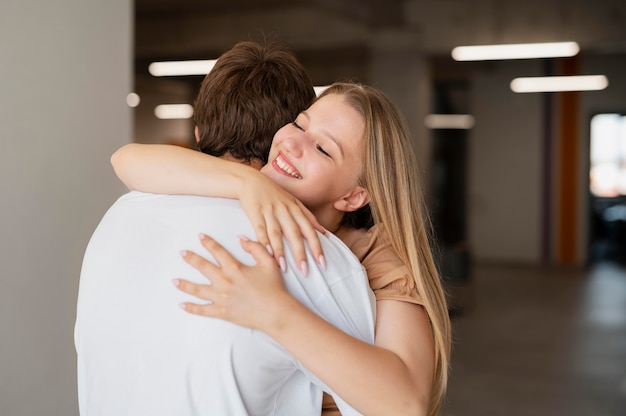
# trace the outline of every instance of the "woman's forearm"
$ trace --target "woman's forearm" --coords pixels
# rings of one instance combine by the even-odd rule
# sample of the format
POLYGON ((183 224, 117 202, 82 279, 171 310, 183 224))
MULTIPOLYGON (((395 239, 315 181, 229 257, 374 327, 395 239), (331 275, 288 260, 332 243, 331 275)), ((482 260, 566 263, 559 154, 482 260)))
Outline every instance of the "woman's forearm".
MULTIPOLYGON (((422 373, 415 376, 415 362, 407 364, 396 352, 378 345, 371 345, 350 336, 325 321, 292 298, 289 305, 283 305, 279 320, 268 320, 271 324, 265 331, 298 358, 308 369, 314 373, 345 401, 361 413, 368 415, 426 415, 430 390, 431 376, 429 359, 425 358, 422 373)), ((421 343, 421 333, 419 329, 413 335, 416 343, 421 343)))
POLYGON ((256 264, 252 266, 242 265, 226 250, 209 236, 201 236, 201 243, 220 265, 220 268, 195 252, 185 251, 182 258, 211 281, 210 285, 194 283, 179 278, 175 283, 181 291, 210 302, 205 304, 186 302, 183 309, 193 314, 228 320, 233 323, 265 332, 293 354, 305 366, 353 408, 367 415, 424 415, 427 411, 434 373, 434 348, 428 316, 420 305, 392 300, 378 300, 376 307, 375 345, 360 341, 337 328, 304 306, 286 290, 281 273, 262 244, 242 238, 242 247, 254 257, 256 264))
POLYGON ((111 158, 111 163, 118 177, 129 189, 155 193, 170 194, 182 194, 236 198, 242 182, 247 175, 259 174, 255 170, 242 164, 231 162, 193 150, 174 145, 140 144, 133 143, 124 146, 116 151, 111 158))

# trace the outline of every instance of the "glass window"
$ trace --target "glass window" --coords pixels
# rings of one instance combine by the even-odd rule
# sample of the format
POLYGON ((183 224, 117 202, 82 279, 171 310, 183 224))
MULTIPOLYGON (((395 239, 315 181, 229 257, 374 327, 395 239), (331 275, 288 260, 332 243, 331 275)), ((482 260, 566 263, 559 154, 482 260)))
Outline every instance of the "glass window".
POLYGON ((626 116, 619 114, 598 114, 591 119, 590 163, 590 190, 593 195, 600 197, 615 197, 626 194, 626 116))

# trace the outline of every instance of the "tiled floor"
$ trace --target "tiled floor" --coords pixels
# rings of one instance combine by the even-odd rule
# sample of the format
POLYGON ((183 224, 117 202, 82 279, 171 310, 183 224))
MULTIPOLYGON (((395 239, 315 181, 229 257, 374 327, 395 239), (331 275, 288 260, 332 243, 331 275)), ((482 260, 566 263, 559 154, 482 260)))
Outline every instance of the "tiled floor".
POLYGON ((473 270, 468 306, 461 315, 453 319, 454 343, 450 383, 443 416, 501 415, 512 416, 626 416, 626 268, 607 263, 587 269, 553 269, 480 265, 473 270))

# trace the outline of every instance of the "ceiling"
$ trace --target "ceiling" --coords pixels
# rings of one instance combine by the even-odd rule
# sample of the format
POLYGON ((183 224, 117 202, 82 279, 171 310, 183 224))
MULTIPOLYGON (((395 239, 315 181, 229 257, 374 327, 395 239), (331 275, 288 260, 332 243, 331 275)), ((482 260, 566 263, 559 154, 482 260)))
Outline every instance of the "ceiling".
POLYGON ((315 83, 327 83, 347 74, 356 79, 362 77, 372 48, 402 46, 424 54, 448 57, 451 49, 457 45, 572 40, 578 41, 583 52, 626 53, 626 2, 621 0, 322 0, 135 0, 136 15, 135 38, 136 72, 145 74, 148 63, 157 60, 198 59, 215 58, 238 41, 249 40, 275 39, 290 46, 309 70, 315 83))

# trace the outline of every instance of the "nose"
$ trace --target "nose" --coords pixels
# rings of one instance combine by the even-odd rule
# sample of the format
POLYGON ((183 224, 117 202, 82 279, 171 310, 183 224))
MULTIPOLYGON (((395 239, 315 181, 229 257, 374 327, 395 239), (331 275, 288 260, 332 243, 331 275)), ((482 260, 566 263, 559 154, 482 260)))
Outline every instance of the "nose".
POLYGON ((304 153, 306 149, 312 142, 310 135, 302 131, 298 131, 290 136, 288 140, 284 142, 285 147, 293 157, 301 157, 304 153))

